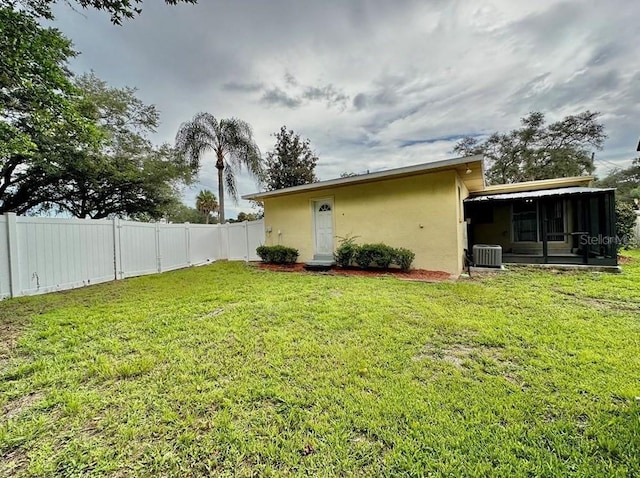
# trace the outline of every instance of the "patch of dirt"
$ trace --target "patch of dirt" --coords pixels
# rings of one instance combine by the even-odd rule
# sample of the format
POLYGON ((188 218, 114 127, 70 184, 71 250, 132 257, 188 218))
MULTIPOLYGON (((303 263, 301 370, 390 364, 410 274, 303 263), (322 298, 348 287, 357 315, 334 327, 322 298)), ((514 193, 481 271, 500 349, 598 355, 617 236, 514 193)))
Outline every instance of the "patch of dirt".
POLYGON ((229 303, 224 306, 218 307, 207 312, 198 317, 198 319, 204 319, 216 317, 234 308, 239 304, 236 303, 229 303))
POLYGON ((3 416, 4 420, 9 420, 14 418, 18 416, 23 412, 30 408, 36 403, 42 399, 43 395, 41 392, 35 392, 30 394, 20 397, 9 402, 3 407, 3 416))
POLYGON ((632 257, 631 257, 619 255, 617 256, 618 264, 627 264, 635 261, 634 260, 632 257))
POLYGON ((306 443, 302 450, 300 450, 300 454, 304 457, 304 456, 308 456, 315 453, 316 451, 312 444, 310 443, 306 443))
POLYGON ((225 312, 225 308, 221 307, 219 307, 203 315, 202 317, 214 317, 219 315, 225 312))
POLYGON ((16 324, 8 323, 0 323, 0 354, 4 349, 8 350, 12 349, 16 346, 17 339, 20 334, 20 328, 16 324))
POLYGON ((391 450, 392 446, 379 436, 373 432, 360 429, 354 429, 351 433, 350 443, 358 447, 364 447, 377 450, 382 456, 386 454, 391 450))
POLYGON ((31 303, 18 300, 9 299, 0 301, 0 371, 8 364, 9 360, 15 357, 17 353, 16 349, 18 340, 22 334, 31 322, 32 317, 45 313, 53 307, 49 304, 31 303))
POLYGON ((580 414, 576 419, 576 423, 578 428, 582 433, 588 426, 589 424, 589 419, 588 415, 584 414, 580 414))
POLYGON ((10 360, 16 347, 17 341, 23 329, 22 325, 14 322, 0 322, 0 369, 2 369, 10 360))
POLYGON ((357 445, 358 444, 365 444, 370 446, 374 445, 380 442, 378 442, 374 439, 363 432, 355 432, 351 438, 350 437, 350 442, 357 445))
POLYGON ((77 434, 82 437, 82 439, 87 441, 99 436, 101 432, 98 427, 100 422, 103 418, 99 416, 85 422, 84 426, 77 431, 77 434))
POLYGON ((421 360, 426 358, 442 360, 451 364, 460 369, 464 368, 464 362, 470 359, 473 353, 479 350, 478 348, 462 344, 450 344, 449 346, 441 348, 437 348, 430 344, 425 346, 421 352, 413 358, 416 360, 421 360))
POLYGON ((431 282, 450 280, 453 278, 451 274, 443 271, 433 271, 421 269, 413 269, 408 272, 404 272, 395 269, 385 270, 350 268, 343 268, 335 266, 328 270, 324 271, 314 271, 306 270, 303 263, 297 263, 289 265, 283 265, 260 263, 256 263, 259 269, 281 272, 295 272, 313 274, 318 274, 342 276, 375 277, 394 277, 400 280, 431 282))
POLYGON ((16 476, 26 469, 29 462, 28 458, 22 449, 16 448, 9 451, 5 454, 0 454, 0 476, 16 476))
POLYGON ((617 300, 582 296, 577 293, 554 289, 554 292, 573 299, 577 302, 580 302, 587 306, 594 307, 601 309, 613 309, 617 311, 629 311, 640 312, 640 304, 636 303, 617 300))
POLYGON ((422 360, 426 359, 443 361, 448 363, 460 370, 467 370, 473 367, 472 362, 481 367, 484 372, 491 375, 497 375, 514 385, 524 389, 529 386, 519 377, 517 372, 520 367, 514 362, 504 355, 501 347, 494 347, 485 345, 456 343, 442 345, 438 347, 428 343, 414 358, 414 360, 422 360))

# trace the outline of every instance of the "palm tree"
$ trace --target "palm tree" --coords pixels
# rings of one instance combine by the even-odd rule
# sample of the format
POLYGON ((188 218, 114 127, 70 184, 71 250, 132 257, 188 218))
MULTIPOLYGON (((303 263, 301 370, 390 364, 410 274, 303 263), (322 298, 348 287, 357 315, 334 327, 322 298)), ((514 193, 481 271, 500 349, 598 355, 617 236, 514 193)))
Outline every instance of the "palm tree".
POLYGON ((206 224, 209 224, 209 220, 211 212, 218 210, 218 202, 213 192, 209 190, 201 190, 196 198, 196 209, 201 212, 202 212, 205 217, 206 224))
POLYGON ((262 163, 259 149, 253 139, 252 130, 249 124, 237 118, 222 119, 218 121, 214 116, 208 113, 200 112, 190 121, 183 123, 180 127, 176 137, 176 149, 189 163, 195 169, 199 169, 205 152, 213 151, 216 156, 215 166, 218 171, 218 190, 219 206, 218 211, 219 223, 223 224, 225 220, 224 213, 224 190, 225 186, 230 197, 237 203, 237 192, 235 175, 244 166, 251 175, 259 181, 262 177, 262 163))

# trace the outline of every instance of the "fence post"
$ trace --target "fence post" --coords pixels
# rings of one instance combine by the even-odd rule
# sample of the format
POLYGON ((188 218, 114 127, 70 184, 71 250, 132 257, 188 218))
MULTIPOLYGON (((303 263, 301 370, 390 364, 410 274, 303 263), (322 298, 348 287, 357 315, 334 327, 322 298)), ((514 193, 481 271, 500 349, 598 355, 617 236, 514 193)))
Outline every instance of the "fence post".
POLYGON ((191 266, 192 262, 191 261, 190 238, 190 223, 186 221, 185 226, 185 230, 186 250, 186 254, 187 266, 191 266))
POLYGON ((18 251, 18 242, 17 233, 16 214, 14 213, 10 212, 6 213, 6 217, 9 259, 10 287, 10 293, 11 297, 16 297, 20 295, 20 269, 18 251))
POLYGON ((122 278, 121 255, 121 244, 120 231, 119 233, 121 227, 119 218, 114 217, 112 221, 113 227, 114 253, 114 277, 116 281, 122 278))
POLYGON ((244 221, 243 223, 245 230, 246 250, 245 262, 249 262, 249 252, 250 254, 249 247, 249 238, 248 225, 248 221, 244 221))
POLYGON ((162 272, 161 247, 160 249, 160 232, 161 234, 160 223, 155 222, 155 243, 156 249, 157 269, 158 273, 162 272))

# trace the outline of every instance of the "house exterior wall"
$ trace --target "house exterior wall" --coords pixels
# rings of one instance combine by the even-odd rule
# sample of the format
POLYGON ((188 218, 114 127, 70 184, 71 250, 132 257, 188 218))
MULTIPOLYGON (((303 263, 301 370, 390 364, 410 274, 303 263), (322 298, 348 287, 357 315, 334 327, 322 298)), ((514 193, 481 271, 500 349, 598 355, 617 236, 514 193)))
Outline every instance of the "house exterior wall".
POLYGON ((463 201, 469 196, 469 191, 459 175, 456 174, 456 210, 457 232, 458 262, 458 270, 461 271, 464 267, 464 251, 469 248, 468 243, 468 237, 467 224, 465 220, 464 207, 463 201))
MULTIPOLYGON (((300 252, 299 261, 304 262, 312 260, 314 253, 313 201, 329 198, 333 200, 334 248, 338 246, 339 237, 358 236, 357 243, 371 243, 382 242, 391 246, 408 248, 415 253, 414 268, 445 271, 454 274, 460 273, 462 267, 463 231, 464 221, 462 205, 458 202, 457 185, 464 186, 455 171, 441 171, 403 178, 384 180, 370 183, 349 185, 322 190, 268 198, 264 199, 266 238, 266 245, 283 245, 297 248, 300 252)), ((461 201, 468 195, 467 189, 461 186, 461 201)))
MULTIPOLYGON (((542 242, 513 242, 512 215, 512 204, 508 202, 503 203, 495 203, 493 210, 493 223, 479 224, 474 225, 474 240, 475 244, 496 244, 502 246, 503 252, 507 253, 526 254, 542 254, 542 242)), ((549 254, 558 254, 571 252, 571 245, 566 235, 564 241, 552 241, 548 242, 548 248, 549 254)), ((565 211, 566 231, 573 231, 572 216, 571 201, 565 201, 565 211)))

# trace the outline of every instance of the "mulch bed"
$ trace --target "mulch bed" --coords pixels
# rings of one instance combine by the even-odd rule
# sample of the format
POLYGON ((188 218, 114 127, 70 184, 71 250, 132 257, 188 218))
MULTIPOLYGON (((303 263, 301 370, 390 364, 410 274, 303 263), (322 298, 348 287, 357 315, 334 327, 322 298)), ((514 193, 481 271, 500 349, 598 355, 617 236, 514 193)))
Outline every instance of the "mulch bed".
POLYGON ((303 263, 298 263, 290 265, 286 265, 268 264, 260 262, 256 264, 258 268, 278 272, 294 272, 314 274, 320 274, 346 276, 373 277, 394 277, 401 280, 414 281, 424 281, 428 282, 439 281, 443 281, 452 279, 451 274, 441 271, 434 271, 419 269, 413 269, 408 272, 403 272, 399 270, 377 270, 373 269, 365 270, 357 268, 343 268, 335 266, 328 270, 324 271, 314 271, 306 270, 303 263))
POLYGON ((629 263, 633 261, 633 258, 626 256, 617 255, 618 263, 619 264, 624 264, 629 263))

